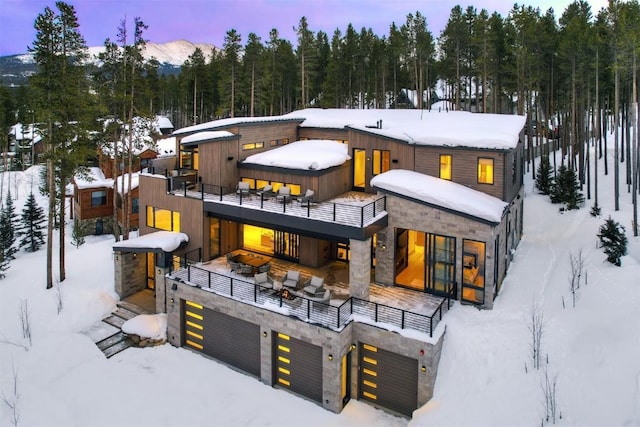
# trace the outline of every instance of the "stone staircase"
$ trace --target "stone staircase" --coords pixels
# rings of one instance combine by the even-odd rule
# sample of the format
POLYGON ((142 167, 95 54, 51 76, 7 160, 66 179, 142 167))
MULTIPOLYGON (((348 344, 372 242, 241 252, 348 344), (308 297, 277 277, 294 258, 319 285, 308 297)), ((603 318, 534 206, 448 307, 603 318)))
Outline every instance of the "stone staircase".
POLYGON ((106 317, 98 324, 86 331, 85 334, 91 337, 99 349, 109 358, 135 345, 132 339, 120 329, 124 322, 140 314, 149 314, 147 311, 137 306, 126 301, 118 301, 116 310, 106 317))

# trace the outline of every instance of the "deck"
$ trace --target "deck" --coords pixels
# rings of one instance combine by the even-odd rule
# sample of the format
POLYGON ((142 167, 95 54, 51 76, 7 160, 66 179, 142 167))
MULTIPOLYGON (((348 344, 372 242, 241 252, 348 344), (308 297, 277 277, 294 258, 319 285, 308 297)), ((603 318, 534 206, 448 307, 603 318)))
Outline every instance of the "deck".
POLYGON ((369 300, 363 300, 349 296, 349 279, 348 264, 340 261, 331 262, 320 268, 313 268, 278 259, 271 259, 272 268, 269 274, 276 282, 281 281, 288 270, 292 268, 301 272, 300 284, 313 275, 325 278, 325 288, 331 290, 331 297, 328 304, 319 303, 305 297, 301 291, 296 292, 297 300, 291 301, 284 299, 277 293, 272 290, 255 285, 253 277, 242 276, 231 271, 224 256, 210 261, 190 265, 183 269, 170 273, 174 278, 209 291, 277 311, 288 308, 288 313, 304 321, 308 321, 339 330, 353 319, 354 315, 363 316, 373 322, 391 325, 400 329, 412 329, 432 336, 437 325, 452 303, 450 299, 413 291, 397 287, 389 287, 371 283, 369 300))

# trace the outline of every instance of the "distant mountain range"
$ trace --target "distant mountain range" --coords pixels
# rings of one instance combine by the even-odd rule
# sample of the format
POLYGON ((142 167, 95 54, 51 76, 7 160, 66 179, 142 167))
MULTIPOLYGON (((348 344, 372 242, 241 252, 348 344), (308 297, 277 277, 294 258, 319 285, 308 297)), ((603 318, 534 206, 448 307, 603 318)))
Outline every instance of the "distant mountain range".
MULTIPOLYGON (((205 58, 209 58, 213 52, 217 49, 214 45, 203 43, 194 43, 184 40, 177 40, 163 44, 151 43, 147 43, 146 48, 143 54, 144 58, 148 60, 154 58, 161 64, 159 70, 159 74, 170 74, 177 73, 182 65, 195 50, 197 47, 203 51, 205 58)), ((3 85, 13 87, 22 85, 26 83, 29 76, 36 72, 37 68, 32 53, 27 53, 18 55, 0 56, 0 78, 3 85)), ((105 46, 89 47, 90 62, 98 64, 97 55, 103 51, 105 46)))

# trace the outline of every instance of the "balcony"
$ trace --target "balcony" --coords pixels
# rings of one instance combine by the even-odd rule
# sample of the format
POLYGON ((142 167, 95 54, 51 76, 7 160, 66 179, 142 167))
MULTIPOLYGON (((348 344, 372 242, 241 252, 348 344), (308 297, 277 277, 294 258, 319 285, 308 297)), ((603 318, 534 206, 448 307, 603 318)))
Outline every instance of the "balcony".
POLYGON ((271 259, 272 269, 270 274, 276 281, 280 281, 288 269, 295 269, 301 272, 303 278, 315 275, 325 278, 325 288, 331 290, 331 300, 326 304, 304 297, 303 292, 295 292, 295 299, 289 300, 273 290, 255 284, 252 277, 244 277, 231 271, 224 256, 204 263, 185 263, 180 259, 181 268, 170 273, 170 278, 201 289, 206 292, 211 292, 268 310, 278 312, 298 320, 315 324, 338 331, 352 321, 376 324, 389 329, 418 331, 432 337, 439 322, 452 305, 451 299, 413 291, 397 287, 387 287, 374 284, 370 284, 370 299, 366 300, 349 296, 348 273, 348 264, 338 262, 330 263, 319 269, 310 268, 282 260, 271 259))

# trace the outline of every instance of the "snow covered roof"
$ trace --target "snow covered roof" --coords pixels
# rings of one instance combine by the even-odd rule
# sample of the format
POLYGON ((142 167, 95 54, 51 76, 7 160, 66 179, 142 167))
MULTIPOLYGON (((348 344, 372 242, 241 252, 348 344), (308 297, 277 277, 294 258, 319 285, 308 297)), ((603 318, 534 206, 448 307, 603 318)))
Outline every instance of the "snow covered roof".
POLYGON ((485 220, 492 223, 499 223, 508 204, 497 198, 450 181, 407 170, 397 169, 378 175, 371 180, 371 185, 381 190, 391 192, 443 208, 485 220))
POLYGON ((33 124, 24 124, 18 123, 10 127, 9 134, 17 141, 29 140, 30 143, 36 144, 42 140, 42 136, 40 134, 38 130, 37 125, 33 124), (33 142, 30 141, 33 139, 33 142))
POLYGON ((158 157, 170 157, 176 155, 176 137, 170 137, 168 138, 164 138, 156 140, 156 152, 158 153, 158 157))
POLYGON ((244 124, 290 120, 304 120, 304 118, 296 117, 298 118, 292 118, 284 116, 263 116, 261 117, 240 117, 221 119, 195 125, 179 129, 173 132, 173 135, 179 135, 201 131, 244 124))
POLYGON ((142 236, 114 243, 113 248, 115 250, 140 249, 150 249, 161 250, 165 252, 172 252, 179 248, 183 243, 187 243, 189 239, 188 235, 180 232, 164 231, 157 231, 142 236))
POLYGON ((290 113, 281 117, 305 117, 301 127, 328 128, 340 128, 347 127, 420 145, 498 149, 511 149, 517 146, 520 133, 524 126, 525 117, 517 115, 488 114, 472 113, 464 111, 437 111, 402 109, 364 109, 356 110, 334 109, 316 109, 310 108, 290 113), (381 128, 375 127, 381 120, 381 128))
MULTIPOLYGON (((129 174, 119 175, 116 179, 116 191, 120 194, 127 194, 128 192, 129 178, 129 174), (123 178, 124 180, 124 192, 123 189, 123 178)), ((131 189, 136 189, 139 185, 139 173, 131 173, 131 189)))
POLYGON ((217 129, 222 127, 246 123, 288 121, 301 121, 300 127, 337 129, 350 128, 399 140, 412 144, 436 146, 461 147, 502 150, 515 148, 519 141, 519 137, 525 122, 525 117, 517 115, 472 113, 464 111, 393 109, 331 109, 310 108, 279 116, 224 119, 192 126, 175 131, 174 135, 217 129))
POLYGON ((173 125, 169 118, 165 116, 156 115, 154 123, 154 126, 156 130, 160 131, 160 129, 173 129, 173 125))
POLYGON ((294 142, 268 151, 255 154, 248 157, 241 163, 246 164, 254 164, 292 169, 309 170, 321 170, 340 165, 344 163, 351 158, 348 154, 348 145, 330 140, 306 140, 294 142))
POLYGON ((105 178, 103 172, 97 167, 89 167, 86 174, 78 174, 74 177, 74 181, 78 189, 84 189, 105 187, 109 188, 113 188, 113 179, 109 178, 105 178))
POLYGON ((181 144, 186 144, 208 140, 211 140, 225 138, 236 136, 236 135, 230 132, 226 131, 205 131, 203 132, 199 132, 185 137, 181 140, 181 144))

